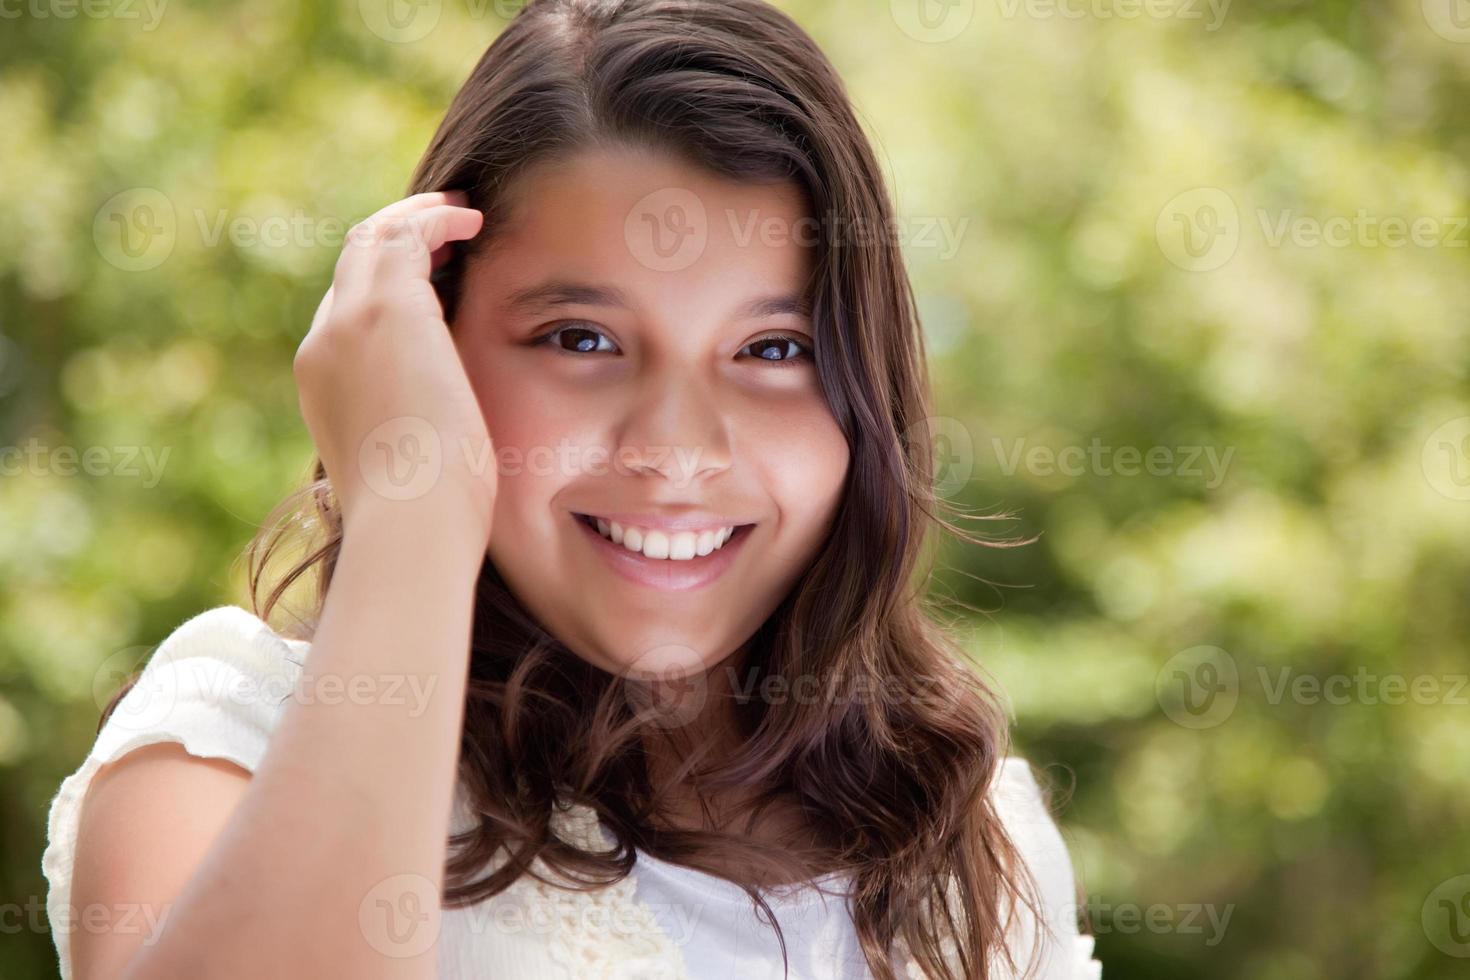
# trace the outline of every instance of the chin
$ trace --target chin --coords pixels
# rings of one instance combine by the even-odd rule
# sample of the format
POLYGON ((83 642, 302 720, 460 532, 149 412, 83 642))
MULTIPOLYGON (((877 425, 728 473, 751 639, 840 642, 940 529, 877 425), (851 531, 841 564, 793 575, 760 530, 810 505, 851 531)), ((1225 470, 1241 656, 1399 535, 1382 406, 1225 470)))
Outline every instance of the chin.
POLYGON ((662 623, 658 630, 610 638, 613 634, 609 631, 598 633, 600 639, 591 645, 569 644, 574 653, 608 671, 642 680, 659 679, 668 680, 705 673, 724 658, 728 652, 722 647, 707 647, 699 638, 682 636, 662 623))

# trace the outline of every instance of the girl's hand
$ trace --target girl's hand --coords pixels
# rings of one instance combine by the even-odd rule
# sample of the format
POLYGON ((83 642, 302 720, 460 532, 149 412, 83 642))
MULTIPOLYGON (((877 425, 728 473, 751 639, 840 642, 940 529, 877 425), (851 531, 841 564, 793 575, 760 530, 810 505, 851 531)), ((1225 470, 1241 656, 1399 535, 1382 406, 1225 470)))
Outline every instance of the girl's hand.
POLYGON ((496 488, 495 458, 482 413, 451 336, 429 273, 449 255, 448 243, 472 238, 481 229, 483 213, 466 207, 463 191, 421 193, 393 203, 351 229, 328 290, 293 361, 302 413, 342 509, 344 532, 366 511, 392 513, 394 519, 419 520, 488 542, 496 488))

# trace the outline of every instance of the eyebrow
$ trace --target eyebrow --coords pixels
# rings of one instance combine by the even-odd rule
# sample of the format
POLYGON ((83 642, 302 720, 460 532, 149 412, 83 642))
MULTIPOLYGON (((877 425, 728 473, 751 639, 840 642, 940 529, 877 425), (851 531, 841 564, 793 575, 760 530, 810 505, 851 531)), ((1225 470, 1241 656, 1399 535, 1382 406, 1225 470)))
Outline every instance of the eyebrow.
MULTIPOLYGON (((507 300, 507 306, 514 312, 533 313, 564 305, 583 305, 630 309, 631 305, 624 293, 616 287, 558 280, 514 291, 507 300)), ((804 297, 789 295, 777 295, 757 298, 742 305, 736 312, 736 318, 764 318, 785 315, 811 317, 811 305, 804 297)))

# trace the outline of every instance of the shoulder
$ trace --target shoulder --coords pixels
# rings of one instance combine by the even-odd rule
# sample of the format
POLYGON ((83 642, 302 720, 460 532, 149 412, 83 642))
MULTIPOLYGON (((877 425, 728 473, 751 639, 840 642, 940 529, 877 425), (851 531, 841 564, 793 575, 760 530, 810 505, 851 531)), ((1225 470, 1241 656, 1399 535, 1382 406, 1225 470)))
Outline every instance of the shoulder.
POLYGON ((1077 900, 1070 853, 1041 787, 1029 763, 1023 758, 1011 756, 1004 759, 992 783, 992 800, 998 815, 1037 887, 1040 897, 1050 911, 1066 906, 1075 911, 1077 900))
POLYGON ((991 782, 991 799, 1008 826, 1024 833, 1056 828, 1047 794, 1027 759, 1016 756, 1006 756, 997 768, 991 782))
MULTIPOLYGON (((1078 919, 1081 900, 1068 847, 1051 809, 1048 796, 1029 763, 1023 758, 1012 756, 1004 758, 992 782, 992 799, 997 812, 1035 887, 1034 895, 1044 920, 1042 943, 1045 965, 1041 977, 1089 978, 1100 976, 1100 966, 1092 959, 1093 937, 1079 934, 1078 919)), ((1019 946, 1022 961, 1034 931, 1034 927, 1024 929, 1019 946)))
POLYGON ((100 731, 94 753, 110 758, 138 740, 151 741, 174 735, 188 747, 188 734, 207 739, 208 732, 225 729, 241 743, 243 757, 232 760, 253 769, 253 749, 263 750, 263 744, 302 670, 308 643, 283 638, 261 619, 243 608, 226 605, 203 611, 178 626, 160 643, 123 697, 119 700, 100 731))
MULTIPOLYGON (((188 850, 191 839, 200 849, 207 815, 216 820, 228 810, 209 801, 227 801, 239 791, 233 775, 216 763, 179 769, 180 757, 150 755, 145 782, 110 783, 106 774, 120 774, 111 764, 144 747, 170 742, 195 759, 226 760, 252 773, 260 762, 283 705, 294 689, 307 644, 281 638, 260 618, 238 606, 221 606, 201 612, 174 628, 162 641, 107 716, 84 760, 60 785, 50 804, 42 871, 48 884, 47 911, 63 980, 71 976, 70 934, 75 925, 72 892, 85 799, 99 778, 111 788, 110 801, 131 811, 126 821, 89 822, 90 855, 121 852, 142 826, 169 839, 170 857, 151 861, 148 874, 167 876, 166 864, 188 850)), ((91 859, 80 862, 84 888, 97 886, 99 866, 91 859)))
POLYGON ((174 628, 155 649, 107 716, 75 779, 141 745, 164 741, 178 741, 193 755, 228 759, 252 771, 264 751, 265 743, 300 676, 309 644, 281 636, 256 615, 238 606, 226 605, 201 612, 174 628))
POLYGON ((282 637, 251 612, 237 606, 219 606, 197 614, 172 630, 153 651, 143 668, 109 713, 85 759, 61 784, 50 803, 42 871, 48 883, 47 912, 53 928, 63 979, 69 975, 70 897, 83 801, 102 768, 137 749, 160 743, 175 743, 192 757, 225 760, 253 773, 262 758, 284 704, 294 690, 309 644, 282 637))
POLYGON ((266 674, 278 671, 288 664, 301 665, 301 652, 309 645, 303 641, 287 639, 250 611, 236 605, 223 605, 200 612, 174 629, 160 644, 149 661, 149 667, 193 657, 216 659, 248 672, 266 674))

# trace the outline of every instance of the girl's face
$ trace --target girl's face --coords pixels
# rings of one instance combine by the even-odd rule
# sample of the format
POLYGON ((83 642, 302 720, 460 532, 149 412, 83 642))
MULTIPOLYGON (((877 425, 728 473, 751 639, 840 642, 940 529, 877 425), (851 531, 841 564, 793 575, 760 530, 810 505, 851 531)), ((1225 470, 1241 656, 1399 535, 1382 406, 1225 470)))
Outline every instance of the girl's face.
POLYGON ((509 219, 491 248, 468 262, 455 327, 456 342, 485 415, 500 469, 489 555, 507 584, 545 627, 584 659, 608 671, 672 677, 703 671, 738 650, 788 593, 825 540, 838 506, 849 460, 848 446, 825 404, 812 358, 813 327, 800 302, 811 271, 812 227, 795 184, 740 185, 650 151, 597 149, 527 171, 515 184, 509 219))

